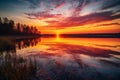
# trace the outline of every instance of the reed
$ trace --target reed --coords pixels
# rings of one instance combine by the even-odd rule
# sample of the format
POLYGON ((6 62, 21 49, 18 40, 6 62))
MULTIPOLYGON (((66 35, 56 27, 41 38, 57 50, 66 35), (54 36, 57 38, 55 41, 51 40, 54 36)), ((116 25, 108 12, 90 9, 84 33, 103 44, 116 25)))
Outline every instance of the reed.
POLYGON ((37 68, 37 64, 35 59, 30 58, 26 58, 19 56, 14 55, 14 56, 9 54, 9 55, 2 56, 0 59, 1 59, 0 62, 0 80, 30 80, 34 79, 36 74, 37 68))

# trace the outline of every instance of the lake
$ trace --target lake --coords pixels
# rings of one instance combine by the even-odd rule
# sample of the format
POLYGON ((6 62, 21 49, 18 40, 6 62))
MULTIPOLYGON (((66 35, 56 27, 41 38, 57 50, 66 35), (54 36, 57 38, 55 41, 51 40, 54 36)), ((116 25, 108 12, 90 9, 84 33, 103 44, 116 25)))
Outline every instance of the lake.
POLYGON ((120 80, 120 38, 62 38, 56 37, 58 38, 40 38, 22 39, 12 40, 13 43, 14 41, 14 47, 12 48, 7 48, 3 49, 0 51, 2 54, 5 53, 16 53, 17 55, 21 55, 25 57, 31 57, 36 59, 38 68, 36 73, 37 79, 35 80, 120 80))

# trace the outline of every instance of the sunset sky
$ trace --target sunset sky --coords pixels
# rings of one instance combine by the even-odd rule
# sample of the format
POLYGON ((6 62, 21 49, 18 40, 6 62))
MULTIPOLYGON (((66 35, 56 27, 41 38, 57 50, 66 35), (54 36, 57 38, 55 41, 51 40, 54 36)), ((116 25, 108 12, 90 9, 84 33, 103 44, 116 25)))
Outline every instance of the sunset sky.
POLYGON ((23 24, 32 25, 30 26, 35 26, 43 33, 60 33, 58 34, 64 33, 68 34, 86 33, 120 33, 120 0, 0 0, 0 17, 8 17, 9 19, 13 19, 16 23, 19 22, 23 24))

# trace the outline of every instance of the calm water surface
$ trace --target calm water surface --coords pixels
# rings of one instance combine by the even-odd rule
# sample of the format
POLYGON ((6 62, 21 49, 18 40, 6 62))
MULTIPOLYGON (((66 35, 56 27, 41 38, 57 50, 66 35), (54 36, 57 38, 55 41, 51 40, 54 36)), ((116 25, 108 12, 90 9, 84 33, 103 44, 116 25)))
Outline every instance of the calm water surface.
POLYGON ((49 77, 50 79, 51 80, 67 80, 65 79, 74 80, 120 80, 120 38, 40 38, 37 39, 25 39, 17 40, 13 41, 16 43, 16 50, 15 48, 16 53, 24 56, 31 57, 35 57, 37 61, 39 69, 38 68, 37 75, 40 79, 42 75, 43 80, 46 78, 44 77, 49 77))

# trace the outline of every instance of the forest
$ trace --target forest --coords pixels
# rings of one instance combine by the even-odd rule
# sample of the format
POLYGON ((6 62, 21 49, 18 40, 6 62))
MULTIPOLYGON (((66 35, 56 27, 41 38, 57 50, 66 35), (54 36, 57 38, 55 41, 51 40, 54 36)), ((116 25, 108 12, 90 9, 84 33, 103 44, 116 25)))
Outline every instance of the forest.
POLYGON ((0 36, 29 36, 38 35, 38 36, 42 33, 39 31, 38 30, 36 27, 37 26, 31 26, 24 24, 19 23, 15 23, 15 21, 13 20, 9 20, 7 17, 3 18, 0 17, 0 36))

